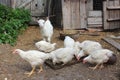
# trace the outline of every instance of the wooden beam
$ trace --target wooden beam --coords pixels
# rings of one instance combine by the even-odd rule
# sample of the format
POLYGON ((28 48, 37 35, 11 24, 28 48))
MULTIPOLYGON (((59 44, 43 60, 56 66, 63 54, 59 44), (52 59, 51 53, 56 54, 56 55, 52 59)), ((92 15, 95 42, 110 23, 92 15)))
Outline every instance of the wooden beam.
POLYGON ((108 22, 113 21, 120 21, 120 19, 107 19, 108 22))
POLYGON ((107 7, 108 10, 120 10, 120 6, 114 7, 116 6, 110 6, 112 7, 107 7))
POLYGON ((87 28, 87 20, 86 7, 86 2, 85 4, 86 0, 80 0, 80 22, 81 28, 87 28))
POLYGON ((102 38, 102 39, 113 46, 119 50, 120 50, 120 44, 114 40, 110 38, 102 38))

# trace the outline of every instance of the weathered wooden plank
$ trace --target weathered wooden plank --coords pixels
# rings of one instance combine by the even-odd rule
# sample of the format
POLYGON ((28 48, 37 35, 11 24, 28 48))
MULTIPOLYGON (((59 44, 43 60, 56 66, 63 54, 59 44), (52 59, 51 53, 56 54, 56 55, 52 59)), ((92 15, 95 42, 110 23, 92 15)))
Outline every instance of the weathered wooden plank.
POLYGON ((102 27, 103 23, 102 22, 102 12, 100 11, 89 11, 87 22, 88 22, 88 27, 102 27))
POLYGON ((108 22, 115 21, 120 21, 120 18, 116 19, 118 18, 114 19, 116 18, 112 19, 111 17, 111 19, 107 19, 108 22))
POLYGON ((103 40, 107 42, 119 50, 120 50, 120 44, 112 39, 110 38, 103 38, 103 40))
POLYGON ((80 18, 81 28, 87 28, 87 24, 86 20, 87 20, 86 10, 86 6, 85 1, 87 0, 80 0, 80 16, 81 20, 80 18))
POLYGON ((108 15, 108 13, 106 9, 107 5, 107 2, 105 1, 103 1, 103 27, 104 29, 108 29, 109 27, 107 26, 109 26, 107 21, 108 15))
POLYGON ((80 6, 79 8, 80 4, 80 0, 71 0, 71 29, 80 29, 80 6))
POLYGON ((120 6, 110 6, 106 8, 109 10, 120 10, 120 6))
POLYGON ((89 23, 88 28, 102 28, 103 27, 102 24, 90 24, 89 23))
POLYGON ((71 27, 71 8, 70 4, 71 4, 70 0, 62 0, 62 6, 63 20, 63 29, 70 29, 71 27))
MULTIPOLYGON (((109 18, 107 19, 114 19, 114 11, 113 10, 109 10, 109 18)), ((109 29, 114 29, 114 22, 108 22, 109 24, 109 29)), ((109 6, 107 7, 114 6, 114 1, 109 1, 109 5, 108 3, 109 6)))
MULTIPOLYGON (((116 10, 116 12, 114 14, 115 19, 120 19, 120 10, 116 10)), ((119 6, 120 8, 120 0, 115 0, 114 2, 114 6, 117 7, 119 6)), ((117 21, 115 21, 115 23, 114 27, 116 28, 120 28, 120 24, 119 20, 117 21)))
POLYGON ((102 17, 102 11, 89 11, 88 14, 89 17, 102 17))
POLYGON ((35 0, 27 0, 26 2, 19 6, 19 8, 25 7, 25 6, 29 4, 33 1, 35 0))
POLYGON ((88 25, 91 24, 102 24, 102 17, 100 18, 101 17, 95 18, 97 17, 93 18, 88 18, 88 25))
POLYGON ((88 16, 89 11, 93 11, 93 5, 92 7, 93 3, 93 0, 87 0, 86 7, 86 13, 88 16))

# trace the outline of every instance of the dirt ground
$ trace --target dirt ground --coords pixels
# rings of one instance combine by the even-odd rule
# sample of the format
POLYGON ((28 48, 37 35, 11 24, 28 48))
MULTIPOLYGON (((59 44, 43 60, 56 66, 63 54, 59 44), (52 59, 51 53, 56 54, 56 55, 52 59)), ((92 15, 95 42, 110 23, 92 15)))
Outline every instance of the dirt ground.
MULTIPOLYGON (((27 72, 31 70, 31 68, 30 64, 22 59, 19 55, 15 55, 11 54, 13 49, 18 48, 25 50, 37 49, 34 45, 34 43, 40 40, 41 40, 40 31, 39 27, 37 26, 29 26, 26 31, 23 32, 18 38, 16 46, 13 47, 7 44, 1 44, 0 47, 0 80, 120 80, 120 51, 119 51, 115 48, 109 44, 102 40, 100 39, 108 35, 113 34, 119 34, 120 36, 120 31, 106 32, 97 32, 101 35, 100 36, 96 36, 82 35, 79 36, 78 41, 91 40, 97 41, 101 43, 105 49, 106 48, 107 48, 113 51, 114 51, 117 56, 117 60, 116 64, 112 65, 108 65, 104 67, 106 68, 100 69, 94 70, 94 71, 88 68, 88 67, 92 65, 80 63, 69 66, 67 66, 61 69, 55 70, 51 69, 50 67, 45 64, 44 63, 43 69, 44 67, 44 71, 40 73, 37 73, 37 72, 30 77, 28 79, 27 75, 24 75, 24 72, 27 72)), ((63 47, 63 41, 59 39, 59 29, 54 29, 54 35, 52 39, 52 42, 56 42, 57 44, 57 48, 62 47, 63 47)))

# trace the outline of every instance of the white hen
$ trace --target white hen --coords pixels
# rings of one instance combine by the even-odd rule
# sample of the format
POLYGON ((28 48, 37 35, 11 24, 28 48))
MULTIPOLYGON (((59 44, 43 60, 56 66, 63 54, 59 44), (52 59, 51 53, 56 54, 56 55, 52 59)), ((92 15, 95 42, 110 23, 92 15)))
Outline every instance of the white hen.
POLYGON ((50 42, 51 42, 51 40, 53 33, 53 27, 48 17, 46 21, 45 21, 42 19, 38 20, 39 25, 41 29, 41 33, 43 38, 43 40, 50 42))
POLYGON ((73 48, 76 50, 75 56, 77 56, 81 50, 80 43, 81 42, 76 41, 73 48))
POLYGON ((36 42, 35 45, 40 51, 49 52, 53 51, 55 48, 56 43, 51 44, 51 43, 44 41, 38 41, 40 42, 36 42))
POLYGON ((55 65, 57 63, 63 62, 63 65, 67 63, 73 59, 74 57, 74 55, 76 51, 72 48, 67 47, 65 48, 60 48, 54 51, 53 51, 49 54, 51 59, 52 59, 53 64, 55 65))
POLYGON ((88 55, 94 51, 100 49, 102 49, 102 45, 98 42, 94 41, 87 40, 83 41, 80 45, 80 46, 82 49, 78 55, 77 56, 78 61, 81 57, 88 55))
POLYGON ((74 39, 70 38, 72 37, 66 36, 65 35, 64 43, 64 47, 69 47, 73 48, 75 43, 74 39))
POLYGON ((39 24, 40 28, 42 28, 44 26, 45 20, 41 19, 37 21, 39 24))
POLYGON ((28 74, 28 77, 30 77, 33 73, 37 65, 40 65, 40 69, 39 72, 43 71, 43 70, 42 66, 45 60, 49 58, 50 57, 46 54, 42 52, 35 50, 24 51, 20 49, 16 49, 12 52, 15 54, 15 53, 20 55, 21 59, 22 58, 31 64, 32 68, 31 72, 26 74, 28 74))
POLYGON ((93 52, 88 56, 83 59, 83 63, 84 63, 88 62, 94 64, 98 64, 94 67, 90 67, 93 69, 94 69, 98 68, 100 66, 101 69, 103 67, 103 63, 106 63, 109 59, 109 58, 113 56, 113 52, 111 50, 105 49, 99 49, 101 50, 97 50, 93 52))

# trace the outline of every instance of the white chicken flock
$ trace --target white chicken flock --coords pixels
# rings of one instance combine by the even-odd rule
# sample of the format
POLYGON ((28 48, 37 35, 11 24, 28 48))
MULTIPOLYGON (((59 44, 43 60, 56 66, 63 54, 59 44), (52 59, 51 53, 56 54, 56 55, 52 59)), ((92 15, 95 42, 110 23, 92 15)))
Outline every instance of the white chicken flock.
POLYGON ((56 63, 62 63, 60 62, 64 63, 61 65, 64 65, 71 61, 74 57, 75 56, 78 61, 79 59, 80 61, 81 57, 86 56, 88 56, 83 59, 83 63, 89 62, 88 63, 96 64, 96 66, 91 69, 95 69, 99 67, 99 65, 102 69, 104 63, 106 63, 109 59, 109 58, 113 56, 114 52, 110 50, 106 49, 104 49, 100 43, 95 41, 87 40, 84 41, 80 43, 81 42, 77 41, 75 43, 75 40, 68 36, 65 37, 64 42, 64 47, 62 48, 55 49, 56 47, 56 43, 51 43, 51 41, 53 33, 53 27, 49 19, 48 20, 48 17, 46 21, 42 19, 38 20, 39 26, 40 26, 41 34, 43 38, 44 39, 40 41, 35 43, 35 48, 36 46, 38 50, 32 50, 24 51, 20 49, 16 49, 12 52, 15 54, 15 53, 20 55, 20 57, 30 63, 30 64, 32 68, 31 72, 26 74, 28 74, 28 77, 30 77, 33 73, 36 67, 36 66, 40 66, 40 68, 39 72, 43 71, 43 70, 42 66, 47 59, 51 59, 53 64, 56 65, 56 63))

